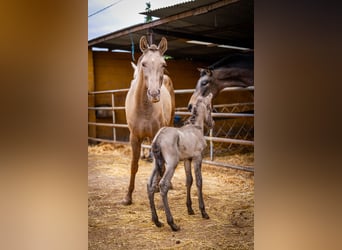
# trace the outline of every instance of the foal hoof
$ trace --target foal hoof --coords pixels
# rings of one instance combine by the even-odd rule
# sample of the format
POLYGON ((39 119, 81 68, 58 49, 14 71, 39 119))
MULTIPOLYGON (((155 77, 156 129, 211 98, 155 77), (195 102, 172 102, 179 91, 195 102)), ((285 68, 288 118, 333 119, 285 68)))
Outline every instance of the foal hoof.
POLYGON ((193 210, 191 209, 192 210, 188 210, 188 215, 194 215, 195 214, 193 210))
POLYGON ((159 221, 155 221, 157 222, 154 222, 157 227, 162 227, 164 224, 159 221))
POLYGON ((202 213, 202 218, 207 219, 209 219, 209 215, 205 212, 202 213))
POLYGON ((170 226, 173 231, 177 231, 180 230, 180 227, 175 224, 171 224, 170 226))

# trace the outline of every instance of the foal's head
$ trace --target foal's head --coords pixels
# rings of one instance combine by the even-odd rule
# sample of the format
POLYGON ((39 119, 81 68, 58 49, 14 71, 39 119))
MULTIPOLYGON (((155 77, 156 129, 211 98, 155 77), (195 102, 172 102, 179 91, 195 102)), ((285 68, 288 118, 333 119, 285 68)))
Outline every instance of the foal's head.
POLYGON ((212 93, 209 93, 209 95, 205 97, 199 96, 196 101, 194 106, 193 106, 191 110, 192 114, 190 118, 189 122, 193 124, 200 123, 204 122, 209 128, 213 128, 214 126, 214 121, 211 114, 212 110, 212 106, 211 102, 213 97, 212 93))
POLYGON ((143 54, 139 59, 138 63, 141 68, 143 72, 144 82, 146 83, 147 91, 147 96, 151 102, 158 102, 160 99, 160 89, 163 81, 164 71, 166 64, 165 60, 163 56, 167 48, 167 41, 164 36, 157 47, 155 44, 149 45, 145 36, 142 36, 140 40, 140 48, 143 54))

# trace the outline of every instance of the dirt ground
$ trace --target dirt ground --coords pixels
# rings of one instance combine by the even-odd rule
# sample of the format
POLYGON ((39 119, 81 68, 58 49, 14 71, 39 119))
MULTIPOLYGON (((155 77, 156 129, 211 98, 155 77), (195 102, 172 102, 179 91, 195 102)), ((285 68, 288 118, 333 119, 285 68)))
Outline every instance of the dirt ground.
MULTIPOLYGON (((144 160, 139 161, 139 170, 136 177, 135 190, 133 194, 133 204, 129 206, 124 206, 120 204, 126 193, 129 181, 131 150, 129 146, 119 145, 103 144, 99 146, 88 146, 88 249, 238 249, 254 249, 254 173, 247 172, 203 164, 202 168, 203 184, 203 194, 207 212, 210 217, 210 220, 202 219, 199 209, 195 181, 192 187, 192 199, 195 215, 187 215, 186 200, 185 175, 182 161, 179 164, 172 180, 173 188, 168 194, 170 208, 175 222, 181 229, 174 233, 167 224, 159 193, 155 195, 158 217, 165 225, 160 228, 156 227, 151 220, 151 214, 146 189, 146 185, 152 169, 152 163, 144 160)), ((253 165, 254 156, 252 152, 244 155, 238 154, 225 157, 240 165, 253 165)))

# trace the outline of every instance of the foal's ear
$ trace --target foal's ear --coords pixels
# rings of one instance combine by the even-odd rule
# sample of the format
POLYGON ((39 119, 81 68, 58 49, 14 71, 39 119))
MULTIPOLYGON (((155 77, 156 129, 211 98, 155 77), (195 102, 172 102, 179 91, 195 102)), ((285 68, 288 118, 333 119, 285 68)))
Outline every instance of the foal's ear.
POLYGON ((146 49, 148 49, 149 46, 147 40, 146 36, 142 36, 140 39, 140 44, 139 42, 140 48, 140 49, 143 53, 146 49))
POLYGON ((160 50, 161 55, 163 55, 167 49, 167 41, 165 37, 162 37, 162 38, 158 46, 159 52, 160 50))

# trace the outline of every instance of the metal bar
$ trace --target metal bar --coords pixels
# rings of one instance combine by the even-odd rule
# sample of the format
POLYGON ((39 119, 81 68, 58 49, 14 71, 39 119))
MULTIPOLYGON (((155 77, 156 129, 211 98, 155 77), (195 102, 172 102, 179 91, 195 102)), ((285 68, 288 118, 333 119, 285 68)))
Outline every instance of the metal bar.
MULTIPOLYGON (((253 102, 249 102, 247 103, 240 103, 224 104, 219 104, 213 105, 213 108, 222 108, 240 106, 247 106, 251 105, 251 106, 255 104, 253 102)), ((176 111, 187 110, 188 110, 188 107, 176 107, 176 111)))
POLYGON ((254 141, 243 140, 237 139, 224 138, 216 137, 204 136, 206 140, 211 140, 215 142, 233 143, 237 144, 248 145, 254 146, 254 141))
MULTIPOLYGON (((96 91, 88 92, 88 94, 106 94, 115 93, 126 92, 130 89, 127 88, 127 89, 106 90, 100 91, 96 91)), ((251 86, 247 87, 228 87, 221 90, 221 92, 230 91, 249 91, 254 90, 254 86, 251 86)), ((194 89, 177 89, 179 90, 174 90, 175 94, 181 94, 192 93, 196 90, 194 89)))
POLYGON ((250 86, 246 87, 228 87, 221 90, 220 93, 222 92, 229 91, 251 91, 253 90, 254 92, 254 86, 250 86))
POLYGON ((150 149, 151 147, 151 145, 142 144, 141 146, 142 148, 146 148, 150 149))
POLYGON ((211 128, 209 132, 210 138, 209 142, 210 140, 210 160, 213 161, 213 140, 212 142, 213 134, 213 128, 211 128))
POLYGON ((219 166, 223 167, 236 169, 250 172, 254 172, 254 168, 251 167, 239 166, 232 165, 219 162, 212 161, 206 160, 202 160, 202 163, 206 163, 207 164, 219 166))
POLYGON ((126 108, 124 107, 88 107, 88 110, 123 110, 126 108))
POLYGON ((179 90, 174 90, 175 95, 176 94, 181 94, 192 93, 196 90, 194 89, 177 89, 179 90))
MULTIPOLYGON (((212 117, 252 117, 253 119, 254 115, 255 114, 248 114, 232 113, 212 113, 212 117)), ((176 111, 175 114, 176 115, 191 115, 191 112, 176 111)))
MULTIPOLYGON (((233 91, 250 91, 254 90, 254 86, 250 86, 246 87, 228 87, 221 90, 220 92, 233 91)), ((192 93, 196 90, 194 89, 177 89, 179 90, 174 90, 175 94, 181 94, 192 93)))
POLYGON ((110 143, 117 144, 129 145, 129 142, 119 141, 115 141, 107 139, 96 138, 92 137, 88 137, 88 140, 90 140, 104 142, 110 143))
POLYGON ((120 128, 128 128, 128 125, 126 124, 120 124, 104 123, 88 122, 88 125, 101 126, 115 127, 120 128))
MULTIPOLYGON (((113 108, 112 113, 112 120, 113 124, 116 124, 115 114, 115 110, 113 108)), ((116 129, 114 125, 113 128, 113 140, 116 141, 116 129)), ((115 104, 114 93, 110 94, 112 95, 112 108, 116 107, 115 106, 115 104)))
POLYGON ((102 94, 117 93, 122 92, 126 92, 130 89, 126 88, 128 89, 122 89, 110 90, 96 91, 88 92, 88 94, 102 94))

